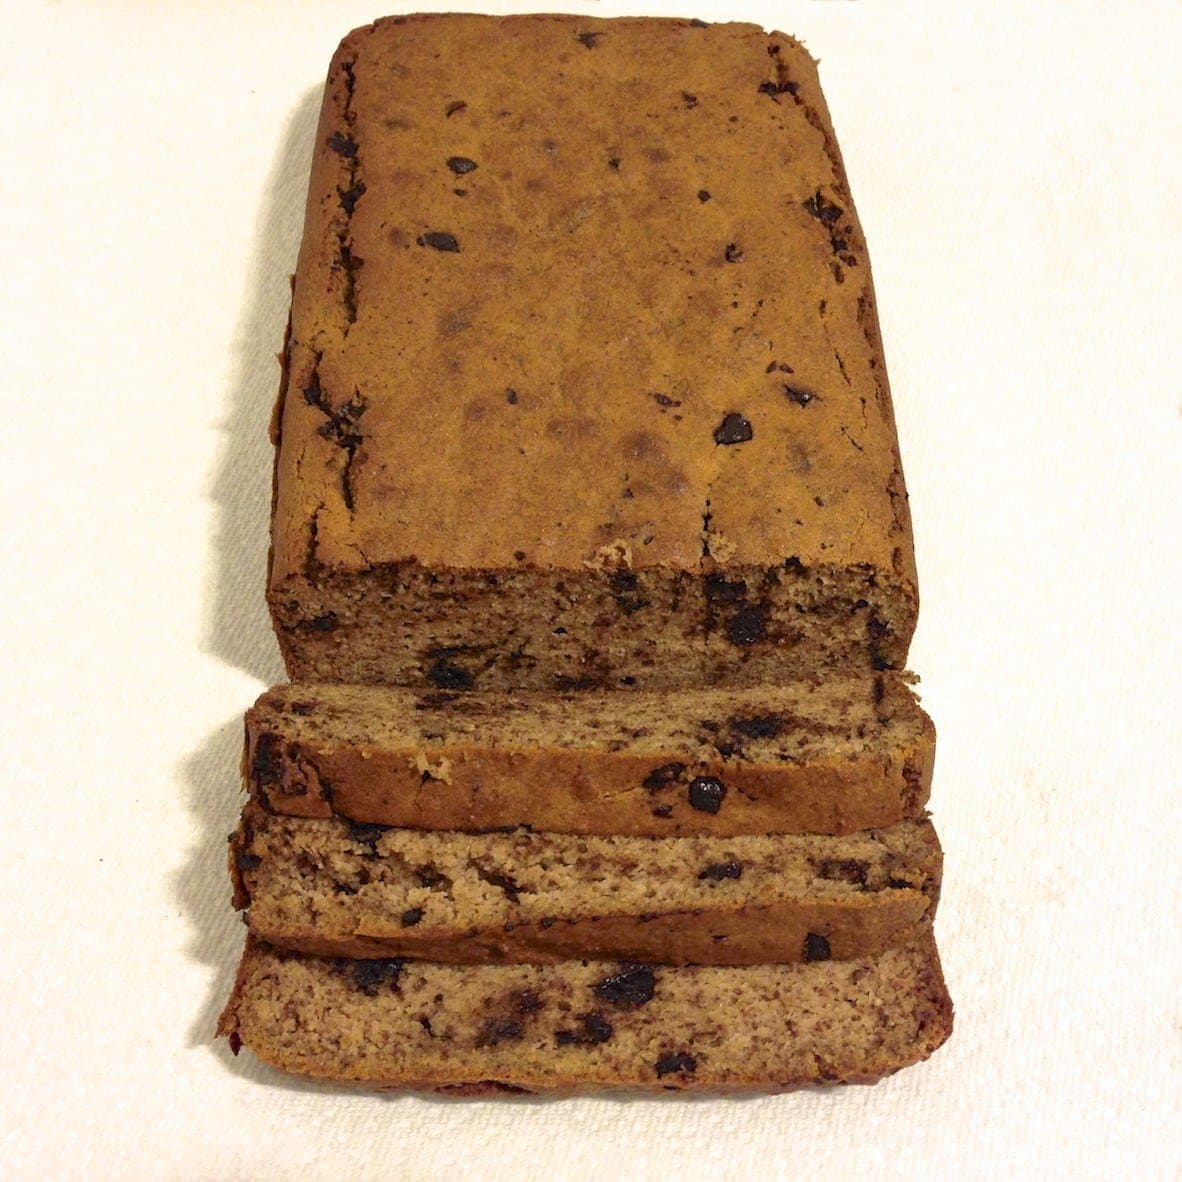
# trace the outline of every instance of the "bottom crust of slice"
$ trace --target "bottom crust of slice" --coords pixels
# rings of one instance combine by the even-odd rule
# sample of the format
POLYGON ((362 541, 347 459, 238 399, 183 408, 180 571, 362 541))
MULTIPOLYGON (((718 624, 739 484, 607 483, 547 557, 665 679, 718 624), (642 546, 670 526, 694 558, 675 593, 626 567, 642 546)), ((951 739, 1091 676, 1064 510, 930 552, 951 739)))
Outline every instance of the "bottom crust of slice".
POLYGON ((870 1083, 931 1055, 951 1034, 953 1013, 930 928, 909 942, 869 958, 784 965, 661 967, 584 960, 545 965, 455 965, 396 960, 354 961, 303 956, 248 939, 234 990, 219 1023, 219 1033, 281 1071, 380 1089, 429 1091, 464 1096, 540 1093, 575 1094, 606 1090, 784 1091, 816 1084, 870 1083))

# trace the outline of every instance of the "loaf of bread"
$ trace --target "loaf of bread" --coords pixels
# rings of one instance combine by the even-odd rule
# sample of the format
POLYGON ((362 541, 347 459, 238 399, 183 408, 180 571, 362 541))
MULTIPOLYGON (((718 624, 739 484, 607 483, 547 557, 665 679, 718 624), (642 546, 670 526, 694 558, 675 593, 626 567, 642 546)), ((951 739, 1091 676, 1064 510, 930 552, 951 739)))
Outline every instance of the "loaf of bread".
POLYGON ((929 790, 934 754, 934 729, 905 683, 893 673, 727 691, 528 693, 418 691, 393 687, 286 684, 265 692, 247 714, 244 771, 248 789, 276 813, 315 817, 339 815, 358 821, 416 828, 483 830, 522 825, 551 832, 668 836, 809 832, 841 834, 890 825, 921 812, 929 790))
POLYGON ((912 536, 866 250, 812 59, 794 39, 752 25, 589 17, 439 15, 387 18, 346 37, 332 62, 317 138, 274 436, 277 450, 269 602, 288 669, 293 679, 392 683, 444 690, 736 687, 903 666, 918 610, 912 536))
POLYGON ((250 939, 219 1029, 236 1052, 244 1044, 265 1062, 287 1071, 341 1082, 475 1094, 503 1091, 572 1092, 605 1089, 783 1090, 816 1083, 869 1082, 930 1055, 951 1032, 952 1011, 931 932, 870 958, 738 967, 667 967, 576 960, 550 965, 444 965, 412 961, 322 959, 281 951, 250 939))
POLYGON ((352 957, 404 957, 450 962, 549 962, 584 957, 676 964, 750 964, 857 958, 905 941, 933 914, 940 884, 941 850, 927 818, 845 837, 795 835, 679 838, 590 837, 522 832, 480 835, 395 829, 344 821, 277 817, 252 802, 232 840, 230 857, 237 906, 245 910, 250 930, 267 943, 315 954, 352 957))

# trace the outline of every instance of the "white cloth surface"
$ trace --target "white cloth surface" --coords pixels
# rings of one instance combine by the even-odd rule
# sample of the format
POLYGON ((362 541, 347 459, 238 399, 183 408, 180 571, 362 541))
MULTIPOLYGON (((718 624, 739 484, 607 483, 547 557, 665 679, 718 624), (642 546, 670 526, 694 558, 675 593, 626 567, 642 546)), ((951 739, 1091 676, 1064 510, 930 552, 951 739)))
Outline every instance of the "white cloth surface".
POLYGON ((10 3, 0 24, 4 380, 1 764, 9 803, 0 833, 0 1173, 12 1178, 534 1179, 1177 1178, 1182 1172, 1179 895, 1182 322, 1179 4, 913 3, 569 3, 574 12, 735 16, 797 33, 816 54, 872 256, 916 534, 924 608, 911 659, 941 738, 932 806, 947 854, 938 932, 958 1018, 953 1040, 930 1061, 872 1088, 740 1100, 618 1099, 475 1103, 355 1094, 286 1080, 209 1038, 242 940, 224 874, 224 838, 235 822, 241 710, 283 673, 262 603, 270 474, 267 432, 319 91, 336 40, 381 12, 370 3, 141 3, 10 3))

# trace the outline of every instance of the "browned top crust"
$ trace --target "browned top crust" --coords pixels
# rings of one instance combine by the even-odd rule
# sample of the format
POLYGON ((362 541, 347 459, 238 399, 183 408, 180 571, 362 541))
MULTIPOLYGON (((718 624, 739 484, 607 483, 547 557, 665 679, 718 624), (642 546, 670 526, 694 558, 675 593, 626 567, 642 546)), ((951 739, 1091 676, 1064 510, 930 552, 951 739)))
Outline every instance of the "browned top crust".
POLYGON ((806 566, 863 565, 914 595, 912 539, 866 253, 812 59, 794 39, 750 25, 665 20, 452 15, 388 18, 348 35, 332 61, 318 135, 295 291, 285 397, 280 409, 272 584, 324 567, 346 572, 413 559, 427 568, 583 570, 586 563, 691 570, 774 565, 794 556, 806 566))

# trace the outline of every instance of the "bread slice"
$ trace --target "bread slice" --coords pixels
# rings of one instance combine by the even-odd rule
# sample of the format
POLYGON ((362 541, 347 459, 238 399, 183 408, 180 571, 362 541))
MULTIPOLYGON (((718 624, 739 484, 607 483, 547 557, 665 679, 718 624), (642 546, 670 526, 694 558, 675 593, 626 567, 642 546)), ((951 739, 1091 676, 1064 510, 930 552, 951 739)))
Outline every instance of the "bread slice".
POLYGON ((561 16, 434 15, 386 19, 350 34, 332 59, 317 133, 275 436, 278 449, 268 601, 292 678, 491 690, 754 685, 846 669, 903 668, 918 608, 912 534, 867 252, 813 60, 793 38, 748 24, 561 16))
POLYGON ((251 802, 230 845, 236 899, 254 935, 270 943, 304 952, 343 957, 403 957, 450 962, 552 962, 585 956, 673 964, 748 964, 856 958, 903 942, 931 917, 938 895, 942 856, 934 830, 926 818, 844 837, 794 835, 678 838, 592 837, 524 832, 478 835, 385 828, 333 819, 315 820, 275 816, 251 802))
POLYGON ((887 826, 920 813, 929 794, 935 731, 905 683, 891 674, 761 688, 618 693, 463 694, 380 687, 289 684, 265 692, 246 716, 245 774, 250 791, 276 813, 312 817, 339 815, 358 821, 404 827, 476 831, 525 825, 546 832, 662 836, 811 832, 840 834, 887 826))
POLYGON ((930 929, 874 957, 803 964, 732 967, 655 967, 572 960, 550 965, 445 965, 411 961, 322 959, 278 950, 250 939, 219 1028, 236 1052, 244 1044, 264 1061, 285 1071, 371 1086, 480 1094, 492 1091, 561 1092, 625 1089, 784 1090, 816 1083, 870 1082, 930 1055, 952 1031, 952 1010, 930 929))

